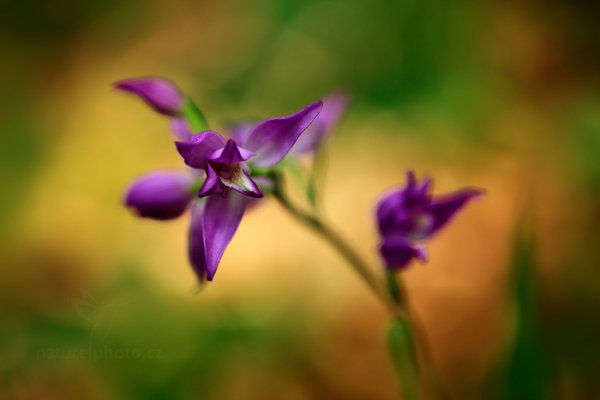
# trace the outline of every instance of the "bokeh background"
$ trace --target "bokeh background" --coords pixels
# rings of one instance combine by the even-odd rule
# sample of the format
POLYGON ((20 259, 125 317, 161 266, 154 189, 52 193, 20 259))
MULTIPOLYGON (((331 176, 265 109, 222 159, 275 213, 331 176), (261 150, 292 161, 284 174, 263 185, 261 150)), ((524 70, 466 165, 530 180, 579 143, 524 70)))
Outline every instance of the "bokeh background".
POLYGON ((135 99, 115 92, 110 85, 120 78, 149 75, 168 76, 191 94, 217 129, 234 119, 288 114, 340 87, 353 95, 353 103, 328 145, 324 206, 330 220, 374 266, 378 263, 372 207, 383 192, 403 183, 406 169, 435 176, 435 192, 447 192, 466 185, 486 188, 486 199, 473 204, 430 244, 431 261, 404 272, 412 304, 427 334, 443 399, 590 399, 600 397, 600 197, 600 66, 599 3, 591 1, 292 0, 278 1, 106 0, 0 1, 0 181, 0 399, 391 399, 399 396, 384 339, 388 315, 364 285, 328 246, 296 224, 270 199, 247 215, 224 257, 214 283, 199 293, 185 256, 187 217, 167 224, 137 219, 121 205, 123 190, 134 177, 153 169, 182 169, 164 120, 135 99))

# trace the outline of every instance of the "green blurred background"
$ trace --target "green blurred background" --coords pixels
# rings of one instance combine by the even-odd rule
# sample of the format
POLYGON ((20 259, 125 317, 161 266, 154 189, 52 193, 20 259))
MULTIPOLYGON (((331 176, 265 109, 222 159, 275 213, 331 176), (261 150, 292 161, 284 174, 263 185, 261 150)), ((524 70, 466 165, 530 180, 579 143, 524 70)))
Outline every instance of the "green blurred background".
POLYGON ((3 0, 0 4, 0 182, 0 399, 397 399, 397 390, 384 342, 387 312, 332 250, 294 222, 271 200, 249 213, 225 255, 214 283, 198 294, 185 256, 187 219, 166 223, 138 220, 121 205, 122 192, 133 177, 153 169, 182 168, 164 121, 140 102, 111 90, 112 81, 135 76, 162 75, 175 81, 196 99, 214 126, 221 129, 231 119, 287 114, 339 87, 352 93, 354 103, 330 141, 324 205, 332 222, 375 265, 377 261, 373 206, 380 193, 403 182, 406 168, 435 176, 437 193, 472 184, 487 189, 486 200, 473 204, 430 245, 431 261, 404 273, 413 306, 427 332, 441 391, 448 399, 600 399, 600 91, 600 3, 589 1, 294 0, 222 1, 162 0, 3 0))

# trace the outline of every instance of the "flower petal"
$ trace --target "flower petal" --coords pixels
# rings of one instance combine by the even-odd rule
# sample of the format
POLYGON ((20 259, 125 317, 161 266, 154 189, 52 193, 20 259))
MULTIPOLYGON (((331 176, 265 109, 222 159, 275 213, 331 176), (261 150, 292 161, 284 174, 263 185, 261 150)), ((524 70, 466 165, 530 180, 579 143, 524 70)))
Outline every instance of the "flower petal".
POLYGON ((193 185, 193 180, 189 174, 174 172, 155 172, 143 176, 137 179, 128 189, 125 198, 125 204, 135 210, 139 216, 160 220, 165 220, 177 218, 185 211, 190 201, 193 197, 192 189, 193 185))
POLYGON ((385 263, 386 268, 393 270, 403 269, 409 265, 412 260, 416 258, 423 262, 427 261, 427 256, 424 248, 416 246, 403 238, 399 237, 392 237, 388 238, 385 238, 379 249, 382 257, 385 263))
POLYGON ((235 234, 246 208, 246 197, 234 191, 229 191, 225 197, 213 196, 209 197, 204 205, 199 201, 194 205, 189 236, 189 258, 196 274, 200 280, 206 279, 211 281, 215 275, 218 265, 227 246, 235 234))
POLYGON ((216 150, 209 156, 209 160, 212 161, 224 164, 231 164, 240 163, 247 160, 251 157, 254 156, 253 152, 237 145, 235 141, 231 139, 228 139, 224 147, 216 150))
POLYGON ((314 121, 298 139, 292 149, 292 152, 299 154, 315 151, 326 137, 333 131, 338 121, 347 109, 349 102, 349 96, 345 93, 341 91, 337 91, 332 93, 323 100, 323 106, 322 110, 318 116, 314 121))
POLYGON ((321 110, 323 103, 318 101, 291 115, 287 116, 268 119, 258 124, 250 133, 247 140, 243 144, 244 147, 257 153, 252 162, 259 167, 270 167, 282 160, 287 154, 298 139, 298 138, 313 121, 317 116, 321 110))
POLYGON ((482 196, 484 192, 482 190, 474 188, 467 188, 452 193, 435 197, 432 201, 431 205, 427 208, 426 212, 430 217, 432 222, 431 222, 428 235, 432 235, 444 226, 448 222, 471 200, 482 196))
POLYGON ((217 173, 213 167, 208 163, 206 167, 206 172, 207 176, 202 187, 201 187, 198 197, 204 197, 210 195, 218 195, 224 197, 226 190, 217 173))
POLYGON ((178 115, 180 110, 184 103, 184 97, 176 85, 166 79, 153 77, 147 78, 138 78, 123 80, 115 83, 114 88, 137 95, 156 111, 162 114, 173 116, 178 115))
POLYGON ((207 155, 224 146, 226 142, 224 138, 217 133, 212 131, 204 131, 200 133, 192 136, 189 141, 183 142, 175 142, 177 150, 183 158, 185 163, 190 167, 203 169, 206 165, 206 159, 207 155))

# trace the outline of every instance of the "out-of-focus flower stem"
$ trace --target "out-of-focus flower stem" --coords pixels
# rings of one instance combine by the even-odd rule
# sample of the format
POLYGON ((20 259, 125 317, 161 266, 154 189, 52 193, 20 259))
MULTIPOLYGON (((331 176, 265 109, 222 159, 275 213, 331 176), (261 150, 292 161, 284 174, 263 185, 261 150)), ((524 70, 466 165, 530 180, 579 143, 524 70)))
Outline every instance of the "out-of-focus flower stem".
POLYGON ((280 173, 276 172, 270 175, 273 182, 272 194, 282 206, 287 211, 297 220, 311 229, 332 245, 359 275, 378 297, 395 313, 400 312, 396 304, 390 299, 381 283, 377 278, 370 270, 367 265, 348 243, 332 228, 315 215, 305 211, 294 205, 287 195, 283 187, 283 178, 280 173))
POLYGON ((339 234, 322 220, 319 216, 303 210, 294 205, 287 195, 283 186, 283 176, 278 172, 274 171, 268 174, 273 183, 272 194, 284 209, 297 220, 311 229, 335 248, 391 312, 393 316, 388 333, 388 347, 398 378, 403 399, 410 400, 416 400, 420 399, 419 368, 416 353, 415 333, 411 316, 409 312, 404 288, 402 284, 393 273, 386 273, 384 281, 380 280, 371 270, 368 265, 339 234))

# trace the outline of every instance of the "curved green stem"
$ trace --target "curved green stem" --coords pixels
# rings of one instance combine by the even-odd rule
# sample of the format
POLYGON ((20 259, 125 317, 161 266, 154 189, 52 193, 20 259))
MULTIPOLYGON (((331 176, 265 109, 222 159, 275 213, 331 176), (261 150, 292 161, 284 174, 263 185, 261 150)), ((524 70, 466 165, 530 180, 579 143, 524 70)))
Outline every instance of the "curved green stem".
POLYGON ((282 177, 278 173, 272 176, 274 182, 273 195, 284 208, 296 219, 311 229, 331 244, 359 275, 378 297, 388 306, 392 306, 395 312, 397 307, 393 306, 378 280, 370 270, 367 265, 351 246, 346 243, 336 231, 326 224, 319 218, 314 215, 304 211, 294 205, 288 197, 282 187, 282 177))

